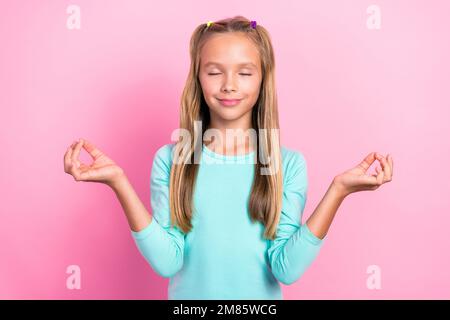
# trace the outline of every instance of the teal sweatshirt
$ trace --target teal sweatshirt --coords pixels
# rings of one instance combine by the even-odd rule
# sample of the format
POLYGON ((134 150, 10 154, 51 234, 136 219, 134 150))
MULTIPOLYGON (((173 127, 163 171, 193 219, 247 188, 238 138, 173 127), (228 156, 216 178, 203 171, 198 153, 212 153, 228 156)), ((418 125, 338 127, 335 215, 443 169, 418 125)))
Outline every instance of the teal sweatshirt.
POLYGON ((163 146, 157 150, 153 162, 150 185, 151 196, 152 220, 148 226, 137 232, 130 230, 139 251, 157 274, 169 278, 168 300, 181 299, 283 299, 280 283, 288 285, 298 280, 317 256, 324 241, 313 234, 305 224, 300 224, 307 197, 308 182, 306 161, 301 153, 282 146, 283 194, 282 209, 275 240, 263 239, 264 226, 260 222, 252 223, 248 208, 248 203, 255 171, 255 151, 242 155, 224 155, 216 153, 203 144, 200 160, 200 164, 193 197, 193 229, 185 235, 177 226, 170 227, 169 183, 174 143, 163 146))

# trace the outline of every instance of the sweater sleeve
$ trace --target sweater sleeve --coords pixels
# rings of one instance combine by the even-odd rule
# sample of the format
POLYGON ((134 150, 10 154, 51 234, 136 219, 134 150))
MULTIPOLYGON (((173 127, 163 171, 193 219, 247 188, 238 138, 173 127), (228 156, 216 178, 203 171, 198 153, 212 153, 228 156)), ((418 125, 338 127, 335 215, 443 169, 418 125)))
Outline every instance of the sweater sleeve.
POLYGON ((310 231, 306 224, 301 224, 302 216, 307 197, 308 184, 306 160, 302 154, 294 151, 286 165, 283 190, 283 203, 279 223, 277 227, 277 234, 274 240, 270 240, 268 252, 268 256, 272 272, 277 279, 284 284, 288 285, 293 283, 299 279, 310 265, 315 259, 319 252, 324 240, 317 237, 310 231))
POLYGON ((130 231, 140 252, 156 273, 163 277, 172 277, 180 270, 183 264, 184 244, 184 233, 176 226, 170 228, 169 180, 170 182, 171 158, 171 145, 168 144, 161 147, 156 153, 153 162, 150 182, 152 217, 150 224, 138 232, 130 231))

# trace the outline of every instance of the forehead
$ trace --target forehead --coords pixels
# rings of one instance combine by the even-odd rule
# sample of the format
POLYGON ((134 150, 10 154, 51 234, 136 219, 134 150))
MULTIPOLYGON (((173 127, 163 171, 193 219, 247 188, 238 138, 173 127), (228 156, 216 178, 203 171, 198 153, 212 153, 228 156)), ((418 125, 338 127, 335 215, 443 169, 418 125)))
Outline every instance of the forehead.
POLYGON ((260 63, 259 51, 253 41, 244 35, 237 33, 224 33, 222 34, 215 34, 210 37, 203 46, 200 53, 200 60, 203 67, 212 66, 231 66, 229 67, 238 66, 257 67, 260 63))

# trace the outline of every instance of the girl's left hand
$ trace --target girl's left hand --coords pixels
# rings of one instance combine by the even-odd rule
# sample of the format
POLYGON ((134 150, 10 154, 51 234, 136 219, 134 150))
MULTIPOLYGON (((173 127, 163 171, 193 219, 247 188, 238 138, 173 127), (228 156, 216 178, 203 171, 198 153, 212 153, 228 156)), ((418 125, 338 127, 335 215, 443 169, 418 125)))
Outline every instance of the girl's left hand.
POLYGON ((372 152, 359 164, 355 167, 347 171, 340 174, 334 178, 333 183, 344 196, 346 196, 351 193, 368 190, 375 190, 380 186, 386 182, 390 182, 392 180, 393 172, 393 161, 392 156, 388 154, 387 158, 376 152, 372 152), (365 173, 376 159, 380 162, 382 169, 377 165, 376 169, 377 174, 369 175, 365 173))

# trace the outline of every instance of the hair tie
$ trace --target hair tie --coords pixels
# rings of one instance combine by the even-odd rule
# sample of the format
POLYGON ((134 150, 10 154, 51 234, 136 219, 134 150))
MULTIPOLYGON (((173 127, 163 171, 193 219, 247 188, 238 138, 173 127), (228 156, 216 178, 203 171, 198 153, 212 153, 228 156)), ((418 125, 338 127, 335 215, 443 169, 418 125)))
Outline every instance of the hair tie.
POLYGON ((213 23, 213 21, 208 21, 207 24, 207 28, 209 28, 213 23))
POLYGON ((252 20, 251 23, 251 27, 254 29, 256 29, 257 22, 254 20, 252 20))

